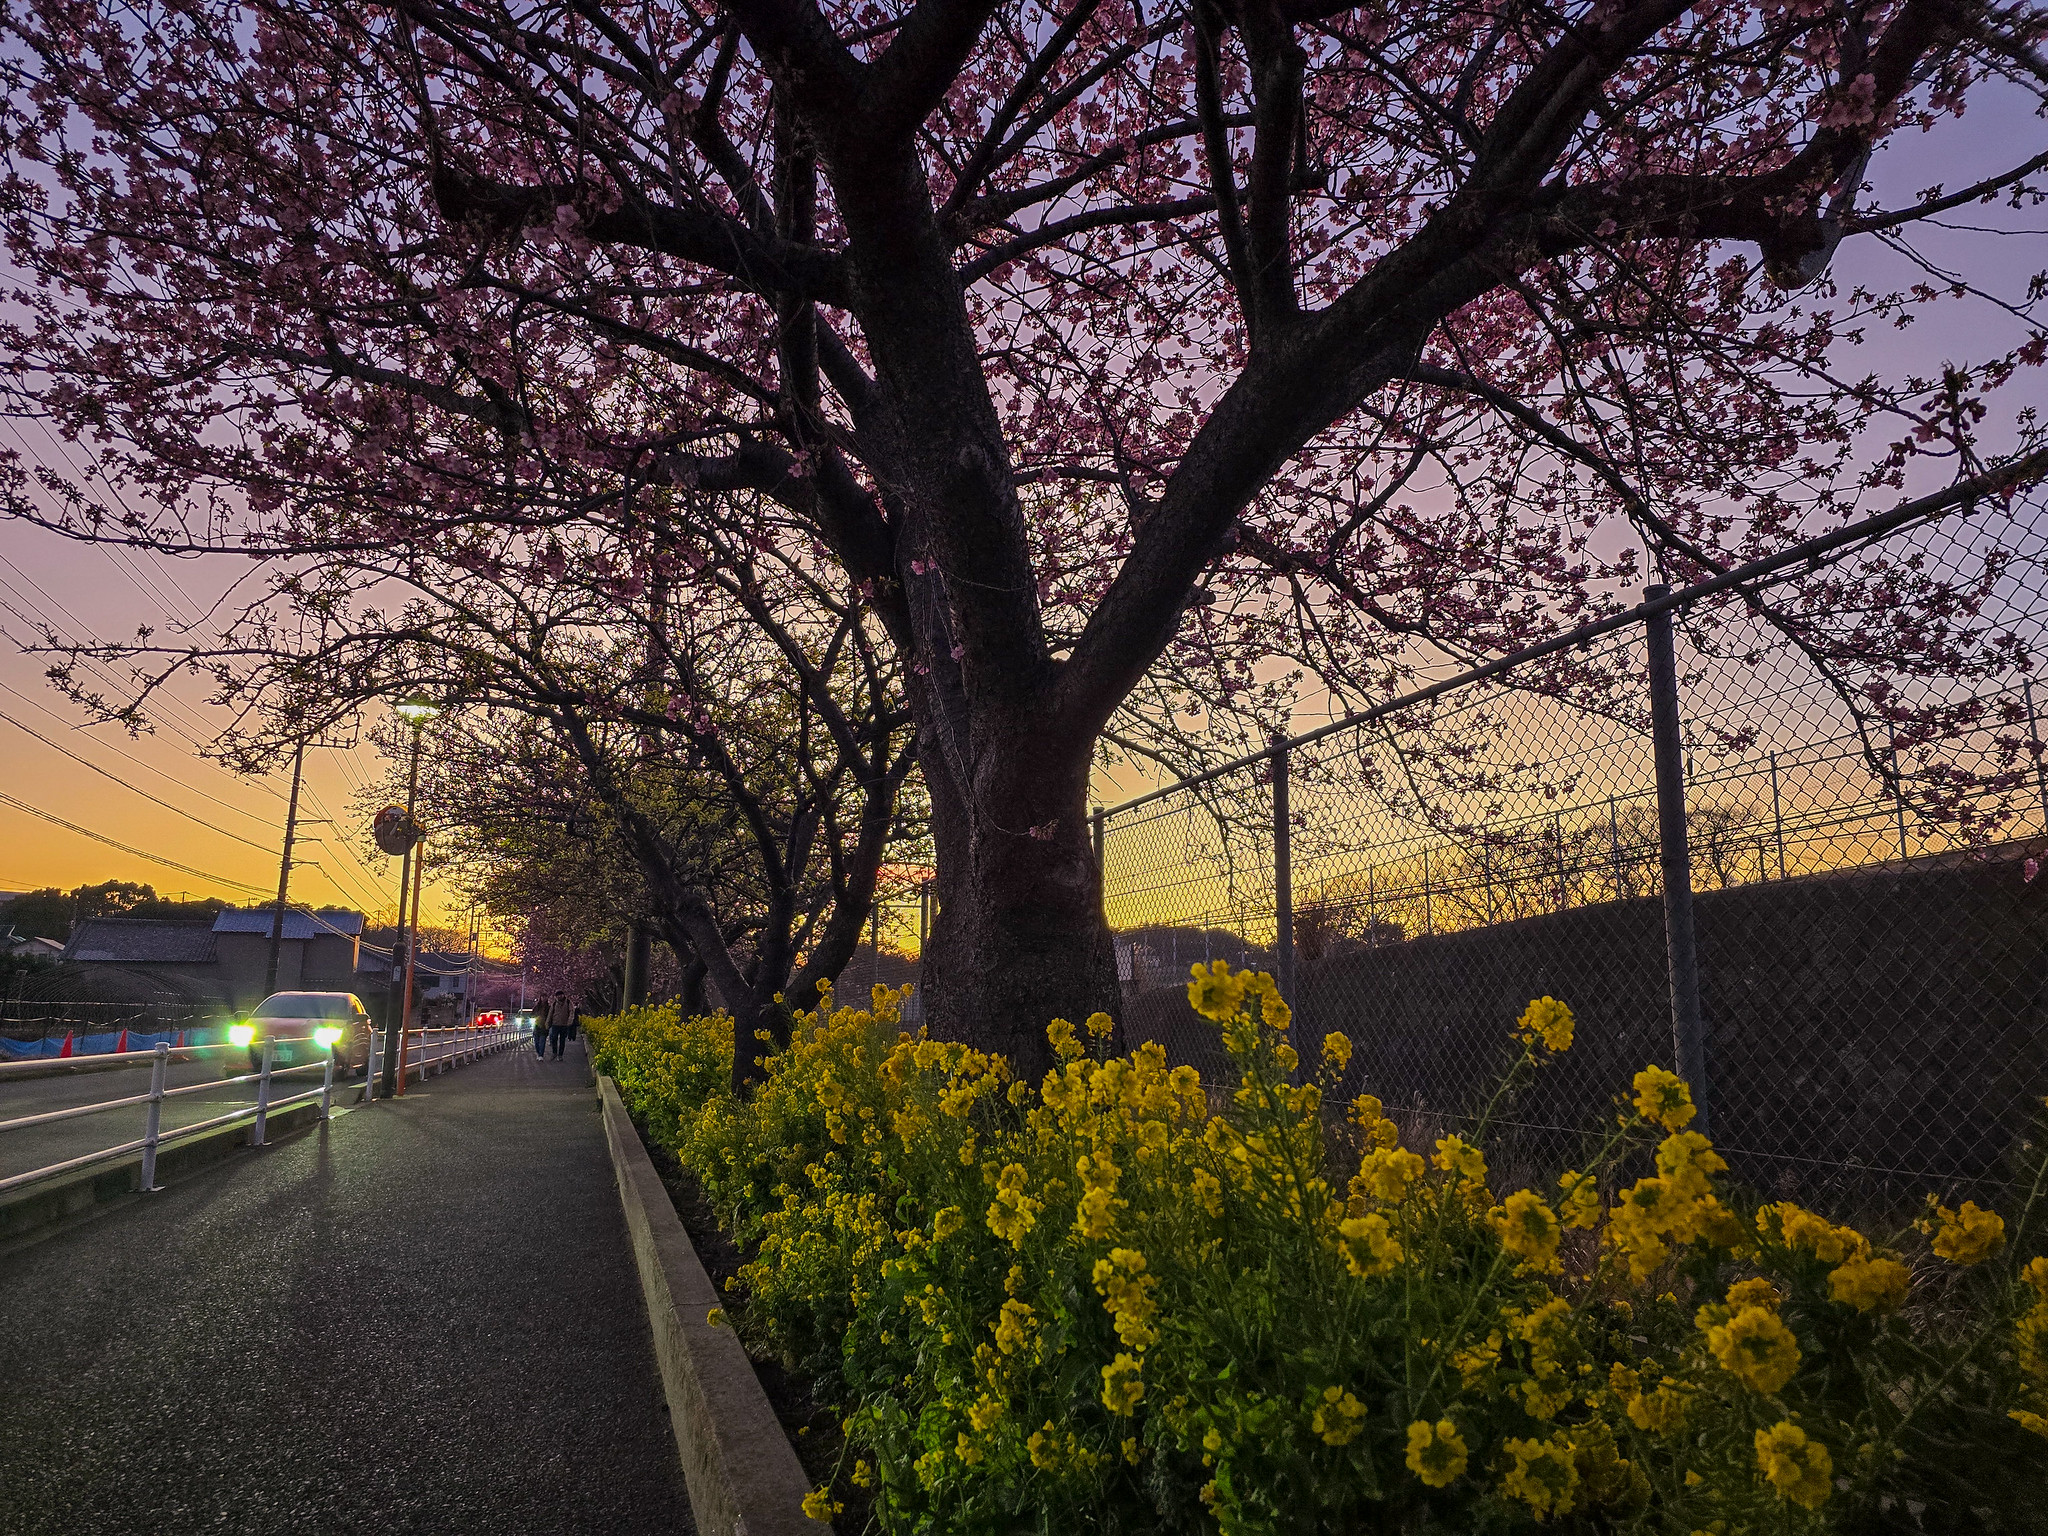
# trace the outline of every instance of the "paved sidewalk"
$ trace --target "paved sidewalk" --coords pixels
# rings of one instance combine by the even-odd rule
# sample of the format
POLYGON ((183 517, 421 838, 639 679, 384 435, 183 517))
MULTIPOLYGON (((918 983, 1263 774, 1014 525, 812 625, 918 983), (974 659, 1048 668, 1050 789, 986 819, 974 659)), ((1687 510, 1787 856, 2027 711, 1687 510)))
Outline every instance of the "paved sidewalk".
POLYGON ((479 1532, 489 1536, 664 1536, 693 1529, 581 1041, 557 1064, 518 1048, 415 1086, 405 1099, 336 1117, 329 1127, 197 1176, 0 1259, 8 1315, 0 1342, 0 1528, 9 1536, 183 1536, 187 1533, 479 1532))

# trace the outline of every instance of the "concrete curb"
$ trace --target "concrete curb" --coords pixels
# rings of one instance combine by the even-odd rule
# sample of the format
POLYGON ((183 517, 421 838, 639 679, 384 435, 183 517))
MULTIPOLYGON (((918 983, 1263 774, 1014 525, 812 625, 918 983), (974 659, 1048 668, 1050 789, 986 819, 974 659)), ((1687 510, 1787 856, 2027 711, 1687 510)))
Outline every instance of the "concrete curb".
MULTIPOLYGON (((81 1214, 95 1206, 110 1204, 139 1193, 141 1155, 137 1153, 0 1196, 0 1243, 11 1242, 81 1214)), ((253 1126, 252 1122, 230 1125, 167 1143, 159 1148, 156 1173, 159 1186, 229 1158, 248 1145, 253 1126)), ((306 1102, 267 1116, 265 1140, 268 1145, 320 1125, 319 1105, 306 1102)))
POLYGON ((652 1329, 654 1346, 696 1525, 702 1536, 830 1536, 830 1524, 807 1517, 800 1506, 811 1487, 737 1337, 729 1327, 710 1327, 705 1318, 719 1300, 610 1077, 597 1079, 605 1129, 652 1329))

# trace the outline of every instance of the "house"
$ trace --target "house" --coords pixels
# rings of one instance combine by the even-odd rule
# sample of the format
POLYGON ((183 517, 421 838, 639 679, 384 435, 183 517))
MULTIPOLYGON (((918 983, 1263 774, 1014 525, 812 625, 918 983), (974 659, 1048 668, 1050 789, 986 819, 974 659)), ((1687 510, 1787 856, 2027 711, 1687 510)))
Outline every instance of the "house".
POLYGON ((357 991, 356 976, 365 919, 362 913, 336 908, 309 910, 287 908, 284 914, 275 986, 265 989, 271 933, 276 907, 221 911, 212 924, 224 994, 238 1007, 254 1006, 270 991, 357 991))
POLYGON ((93 974, 93 995, 117 996, 123 1000, 219 1003, 228 1001, 220 987, 217 950, 211 924, 203 921, 95 917, 78 920, 59 958, 93 974))
POLYGON ((60 955, 64 961, 106 972, 108 981, 121 979, 125 990, 156 996, 222 1003, 235 1010, 253 1007, 271 990, 362 991, 355 978, 364 916, 348 909, 285 910, 275 988, 266 988, 274 907, 222 911, 212 922, 101 917, 80 920, 60 955))
POLYGON ((23 935, 11 928, 0 928, 0 955, 24 956, 52 960, 59 958, 65 947, 62 942, 36 935, 23 935))

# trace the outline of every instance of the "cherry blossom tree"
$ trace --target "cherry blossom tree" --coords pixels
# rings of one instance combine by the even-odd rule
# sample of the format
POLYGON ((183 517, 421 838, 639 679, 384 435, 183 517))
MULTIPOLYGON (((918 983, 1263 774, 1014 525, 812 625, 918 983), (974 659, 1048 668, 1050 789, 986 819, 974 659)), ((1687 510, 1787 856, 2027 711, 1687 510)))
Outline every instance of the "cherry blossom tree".
MULTIPOLYGON (((223 629, 233 648, 154 638, 87 651, 149 669, 135 703, 179 669, 203 672, 237 722, 217 750, 244 761, 272 759, 319 722, 351 718, 375 702, 421 693, 441 703, 419 788, 423 822, 458 839, 462 860, 508 918, 527 910, 498 866, 575 879, 598 915, 647 923, 681 960, 698 1002, 707 978, 740 1027, 736 1083, 759 1075, 759 1042, 786 1043, 791 1012, 837 976, 859 943, 886 859, 905 845, 915 818, 901 791, 913 765, 911 722, 893 658, 868 606, 775 555, 758 513, 699 507, 686 544, 663 532, 651 582, 622 579, 634 558, 588 526, 554 534, 537 571, 500 555, 451 564, 410 539, 282 572, 223 629)), ((392 764, 410 759, 403 727, 393 725, 392 764)), ((406 773, 396 766, 386 796, 402 796, 406 773)), ((78 676, 75 657, 57 669, 66 681, 78 676)))
POLYGON ((1918 477, 2002 495, 2044 470, 2031 418, 1990 407, 2048 345, 2021 302, 1997 354, 1889 382, 1854 371, 1860 335, 1942 301, 1956 284, 1841 293, 1826 274, 1842 240, 1907 241, 1916 222, 1987 200, 2034 204, 2035 145, 1892 208, 1868 201, 1896 136, 1941 127, 1983 86, 2040 93, 2042 13, 1975 0, 1600 0, 1357 6, 1310 0, 898 0, 416 0, 376 8, 310 0, 19 0, 3 15, 8 173, 0 208, 18 281, 6 337, 16 400, 94 453, 94 479, 16 468, 15 510, 75 534, 317 562, 404 538, 458 563, 510 545, 541 564, 565 527, 641 528, 650 495, 749 492, 780 508, 803 556, 837 567, 883 627, 905 681, 937 849, 938 919, 924 969, 930 1018, 1034 1063, 1045 1018, 1109 1004, 1115 984, 1085 812, 1097 743, 1171 760, 1191 720, 1224 737, 1270 722, 1296 686, 1345 702, 1386 689, 1418 655, 1496 654, 1596 611, 1641 571, 1602 527, 1629 525, 1667 576, 1721 569, 1918 477))

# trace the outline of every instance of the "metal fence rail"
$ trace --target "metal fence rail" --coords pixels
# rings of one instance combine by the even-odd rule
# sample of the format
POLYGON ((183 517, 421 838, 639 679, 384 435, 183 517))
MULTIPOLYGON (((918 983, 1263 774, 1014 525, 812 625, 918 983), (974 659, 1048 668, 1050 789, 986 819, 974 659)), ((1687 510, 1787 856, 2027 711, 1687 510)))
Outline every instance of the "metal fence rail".
MULTIPOLYGON (((174 1053, 168 1044, 159 1044, 150 1052, 68 1058, 67 1067, 106 1071, 149 1067, 151 1087, 145 1092, 0 1120, 0 1134, 140 1106, 144 1112, 143 1136, 0 1178, 0 1194, 140 1152, 139 1190, 155 1193, 157 1155, 164 1144, 245 1121, 251 1122, 250 1146, 263 1146, 270 1116, 317 1099, 322 1122, 331 1117, 336 1061, 330 1052, 320 1060, 283 1068, 275 1067, 276 1040, 265 1040, 256 1072, 175 1087, 166 1086, 167 1069, 174 1053), (162 1105, 168 1100, 220 1091, 225 1086, 255 1083, 256 1099, 221 1115, 166 1130, 161 1127, 162 1105), (321 1072, 320 1086, 280 1098, 272 1098, 273 1085, 283 1078, 321 1072)), ((488 1031, 471 1029, 407 1030, 406 1035, 415 1042, 405 1071, 421 1078, 520 1042, 522 1036, 514 1026, 488 1031)), ((43 1060, 0 1063, 0 1086, 9 1078, 48 1072, 51 1064, 43 1060)), ((249 1048, 222 1043, 178 1048, 178 1059, 196 1059, 249 1048)), ((372 1031, 363 1102, 370 1103, 375 1094, 378 1036, 372 1031)))
POLYGON ((1376 1093, 1425 1139, 1465 1125, 1504 1065, 1508 1027, 1531 996, 1560 996, 1580 1016, 1579 1044, 1508 1110, 1494 1152, 1534 1174, 1570 1160, 1634 1071, 1649 1061, 1685 1069, 1736 1172, 1766 1193, 1882 1200, 2007 1180, 2048 1082, 2048 838, 2048 765, 2033 673, 2048 635, 2048 516, 2023 502, 1913 522, 1733 580, 1705 583, 1526 654, 1438 682, 1359 718, 1279 743, 1261 755, 1097 814, 1129 1031, 1211 1071, 1222 1066, 1216 1040, 1180 995, 1190 962, 1220 957, 1276 973, 1311 1037, 1341 1029, 1357 1046, 1344 1091, 1376 1093), (1656 664, 1660 624, 1671 632, 1670 667, 1656 664))

